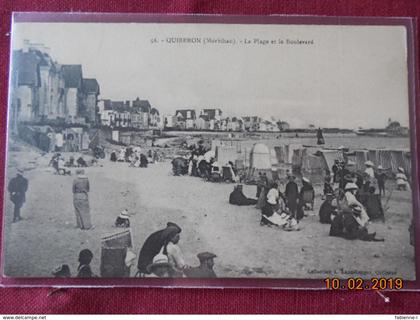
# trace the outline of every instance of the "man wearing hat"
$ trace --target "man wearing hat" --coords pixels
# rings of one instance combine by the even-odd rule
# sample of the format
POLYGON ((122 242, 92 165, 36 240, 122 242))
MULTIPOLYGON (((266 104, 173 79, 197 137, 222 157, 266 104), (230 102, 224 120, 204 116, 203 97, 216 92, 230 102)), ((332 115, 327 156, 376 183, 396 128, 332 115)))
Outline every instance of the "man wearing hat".
POLYGON ((146 267, 147 272, 146 277, 168 278, 171 277, 172 269, 171 265, 168 261, 168 257, 165 255, 161 253, 159 253, 153 258, 153 262, 146 267))
POLYGON ((384 169, 380 164, 377 168, 377 172, 375 176, 377 180, 379 192, 379 195, 382 196, 382 193, 385 197, 385 183, 387 178, 387 174, 386 174, 384 169))
POLYGON ((17 168, 17 173, 15 177, 11 179, 8 185, 8 190, 10 194, 10 199, 14 205, 14 215, 13 222, 17 222, 21 220, 20 211, 21 208, 26 199, 25 195, 28 188, 28 181, 23 175, 23 170, 17 168))
POLYGON ((184 271, 187 277, 196 278, 217 278, 217 276, 214 271, 213 268, 214 264, 214 260, 217 256, 215 254, 208 252, 204 252, 197 254, 197 256, 200 262, 200 266, 187 269, 184 271))
POLYGON ((366 167, 365 171, 364 171, 369 177, 370 178, 375 178, 374 168, 373 170, 374 165, 372 161, 369 160, 364 163, 366 167))

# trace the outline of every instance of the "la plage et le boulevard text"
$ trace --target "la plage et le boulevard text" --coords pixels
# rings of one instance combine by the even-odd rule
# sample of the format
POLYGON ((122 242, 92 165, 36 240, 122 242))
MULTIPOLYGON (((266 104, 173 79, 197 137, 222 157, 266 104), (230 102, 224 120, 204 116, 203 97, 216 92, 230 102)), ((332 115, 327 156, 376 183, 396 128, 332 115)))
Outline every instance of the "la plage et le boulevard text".
POLYGON ((314 45, 315 41, 312 39, 303 39, 291 37, 289 38, 279 38, 275 39, 261 38, 241 38, 237 39, 235 38, 203 37, 166 37, 164 38, 154 37, 149 40, 153 44, 157 44, 161 43, 168 44, 180 44, 203 45, 210 44, 243 45, 257 45, 261 46, 276 45, 314 45))

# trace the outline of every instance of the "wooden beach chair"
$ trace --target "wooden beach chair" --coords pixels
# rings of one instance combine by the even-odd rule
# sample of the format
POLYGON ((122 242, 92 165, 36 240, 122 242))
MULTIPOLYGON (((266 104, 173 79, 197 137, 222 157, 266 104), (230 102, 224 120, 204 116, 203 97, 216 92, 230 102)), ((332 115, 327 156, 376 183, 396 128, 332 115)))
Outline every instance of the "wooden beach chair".
POLYGON ((101 277, 130 277, 130 267, 126 267, 125 260, 127 254, 127 250, 132 247, 132 241, 131 230, 129 229, 121 232, 116 233, 109 236, 106 236, 101 239, 101 256, 100 271, 101 277))

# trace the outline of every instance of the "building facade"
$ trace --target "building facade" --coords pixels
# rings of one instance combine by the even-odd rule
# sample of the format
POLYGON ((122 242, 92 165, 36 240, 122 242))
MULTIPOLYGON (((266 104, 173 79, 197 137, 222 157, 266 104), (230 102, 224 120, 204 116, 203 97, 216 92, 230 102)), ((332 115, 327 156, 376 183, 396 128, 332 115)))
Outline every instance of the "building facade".
POLYGON ((99 94, 99 85, 96 79, 87 79, 87 87, 83 91, 83 77, 81 65, 62 65, 53 60, 48 53, 49 49, 40 44, 35 44, 25 41, 24 47, 19 50, 14 50, 12 54, 11 87, 10 101, 11 121, 16 127, 19 122, 43 123, 47 121, 64 121, 68 123, 77 123, 96 122, 97 99, 99 94), (94 88, 90 85, 94 83, 94 88))

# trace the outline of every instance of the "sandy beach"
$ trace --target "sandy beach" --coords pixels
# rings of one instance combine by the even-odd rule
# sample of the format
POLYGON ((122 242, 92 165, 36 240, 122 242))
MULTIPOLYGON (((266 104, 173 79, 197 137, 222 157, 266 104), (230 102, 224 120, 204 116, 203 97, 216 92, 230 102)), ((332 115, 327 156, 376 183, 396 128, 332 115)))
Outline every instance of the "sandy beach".
MULTIPOLYGON (((94 253, 91 269, 99 275, 101 237, 120 231, 112 225, 121 210, 125 208, 136 215, 131 216, 131 228, 134 246, 133 251, 137 254, 148 235, 164 227, 169 220, 182 226, 180 246, 189 265, 198 265, 197 253, 204 251, 214 252, 218 256, 215 260, 215 271, 219 277, 309 278, 320 279, 330 276, 345 278, 356 276, 368 278, 374 276, 401 277, 407 280, 415 278, 414 249, 409 243, 408 228, 412 217, 411 192, 393 191, 385 216, 386 222, 374 222, 369 226, 386 242, 367 242, 329 237, 329 225, 320 224, 318 217, 321 188, 317 185, 314 211, 301 221, 301 231, 289 232, 274 228, 260 226, 260 211, 252 206, 242 208, 228 204, 228 197, 234 184, 205 182, 200 178, 172 175, 170 161, 152 164, 147 168, 131 168, 125 163, 112 163, 108 159, 100 160, 99 166, 86 168, 91 188, 90 196, 91 215, 95 229, 87 231, 77 230, 72 200, 71 186, 74 176, 58 176, 48 164, 51 154, 41 155, 33 150, 9 151, 9 168, 25 164, 25 175, 29 180, 29 188, 22 212, 23 221, 12 224, 13 207, 7 194, 5 198, 5 250, 4 273, 11 277, 49 277, 54 266, 65 263, 70 266, 72 274, 76 275, 78 252, 87 247, 94 253)), ((246 185, 243 190, 248 197, 255 197, 256 187, 246 185)), ((388 182, 388 191, 394 187, 392 182, 388 182)))

